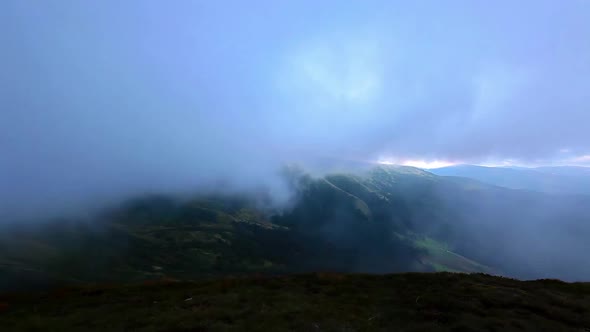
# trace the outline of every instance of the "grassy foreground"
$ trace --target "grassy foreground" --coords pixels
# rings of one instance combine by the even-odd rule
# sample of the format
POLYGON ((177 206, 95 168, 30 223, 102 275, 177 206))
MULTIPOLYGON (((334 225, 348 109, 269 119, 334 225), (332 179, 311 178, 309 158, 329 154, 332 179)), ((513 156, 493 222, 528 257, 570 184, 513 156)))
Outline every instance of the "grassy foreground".
POLYGON ((479 274, 431 273, 410 273, 378 276, 318 273, 291 276, 228 278, 188 282, 162 281, 131 285, 107 285, 70 288, 41 293, 4 294, 0 296, 0 325, 4 331, 347 331, 590 331, 590 283, 566 283, 552 280, 522 281, 479 274))

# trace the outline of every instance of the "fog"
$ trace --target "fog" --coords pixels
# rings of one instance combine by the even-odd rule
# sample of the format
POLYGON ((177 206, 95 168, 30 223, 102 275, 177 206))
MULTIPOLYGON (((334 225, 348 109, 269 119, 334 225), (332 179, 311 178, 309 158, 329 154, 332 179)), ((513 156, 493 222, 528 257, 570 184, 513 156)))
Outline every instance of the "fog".
POLYGON ((0 5, 0 214, 2 220, 70 211, 82 206, 145 191, 174 192, 216 187, 244 189, 270 187, 279 201, 288 196, 278 179, 278 169, 285 163, 312 164, 328 160, 335 164, 385 159, 400 162, 415 160, 484 163, 508 161, 519 164, 585 164, 590 160, 590 88, 590 2, 582 0, 558 1, 426 1, 420 2, 382 1, 344 2, 210 1, 101 1, 93 2, 4 0, 0 5))

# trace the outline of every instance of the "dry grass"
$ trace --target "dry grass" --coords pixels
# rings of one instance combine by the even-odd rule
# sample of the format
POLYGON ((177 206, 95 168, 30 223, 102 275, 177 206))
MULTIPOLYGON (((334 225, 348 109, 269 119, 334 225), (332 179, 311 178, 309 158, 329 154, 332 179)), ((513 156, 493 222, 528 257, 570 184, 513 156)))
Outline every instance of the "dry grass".
POLYGON ((132 285, 108 285, 65 288, 43 293, 6 294, 0 297, 0 325, 3 331, 398 331, 586 331, 590 326, 590 284, 578 283, 571 284, 553 280, 521 281, 478 274, 433 273, 429 274, 411 273, 379 276, 371 275, 348 275, 329 273, 269 277, 259 276, 183 282, 164 280, 132 285))

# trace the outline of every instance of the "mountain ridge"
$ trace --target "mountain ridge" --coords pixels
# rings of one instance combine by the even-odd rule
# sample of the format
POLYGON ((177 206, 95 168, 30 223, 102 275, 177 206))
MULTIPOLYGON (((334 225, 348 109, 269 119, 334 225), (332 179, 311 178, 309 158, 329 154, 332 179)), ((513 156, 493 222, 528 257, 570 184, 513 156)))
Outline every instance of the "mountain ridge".
POLYGON ((317 271, 386 273, 408 271, 449 271, 494 273, 524 278, 555 277, 573 280, 590 277, 590 271, 584 267, 584 251, 589 249, 583 236, 590 236, 589 226, 585 222, 590 214, 587 208, 589 200, 584 196, 569 197, 506 189, 473 180, 440 176, 412 167, 381 166, 351 174, 330 174, 315 178, 303 173, 292 178, 295 197, 292 206, 280 211, 261 209, 253 196, 200 195, 183 200, 161 195, 134 198, 102 213, 96 221, 67 220, 10 229, 0 234, 0 275, 5 289, 35 285, 80 283, 100 281, 137 281, 161 277, 186 278, 251 273, 284 273, 317 271), (540 240, 529 237, 541 228, 549 235, 540 240), (566 244, 564 231, 575 233, 566 244), (498 246, 498 239, 515 239, 498 246), (539 206, 555 212, 542 213, 539 206))

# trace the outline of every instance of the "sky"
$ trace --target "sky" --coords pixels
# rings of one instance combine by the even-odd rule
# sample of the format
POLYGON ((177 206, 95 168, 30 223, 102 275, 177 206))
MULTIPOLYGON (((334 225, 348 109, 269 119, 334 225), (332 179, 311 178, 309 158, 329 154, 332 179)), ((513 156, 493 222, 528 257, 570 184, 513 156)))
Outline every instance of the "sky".
POLYGON ((427 167, 464 163, 495 165, 590 165, 590 0, 518 1, 165 1, 41 1, 5 0, 0 3, 0 211, 36 211, 75 204, 80 201, 140 190, 176 190, 204 186, 255 187, 271 180, 280 164, 295 162, 305 164, 320 160, 396 163, 427 167))

